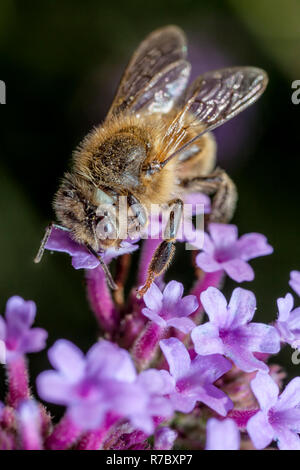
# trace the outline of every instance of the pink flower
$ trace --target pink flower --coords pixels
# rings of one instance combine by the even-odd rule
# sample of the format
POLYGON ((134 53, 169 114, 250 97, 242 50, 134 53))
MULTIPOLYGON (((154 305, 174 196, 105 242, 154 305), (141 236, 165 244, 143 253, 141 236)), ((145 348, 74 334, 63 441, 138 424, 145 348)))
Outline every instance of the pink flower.
POLYGON ((18 296, 13 296, 7 301, 5 315, 5 321, 0 315, 0 340, 4 341, 6 349, 6 361, 9 362, 18 357, 24 354, 34 352, 38 352, 44 349, 47 336, 47 332, 42 328, 30 328, 34 322, 36 314, 36 304, 32 301, 26 301, 18 296))
POLYGON ((254 280, 254 272, 252 268, 248 263, 249 260, 254 258, 272 253, 273 249, 267 242, 266 237, 261 234, 255 233, 245 234, 238 239, 238 231, 236 226, 223 224, 211 223, 209 226, 210 235, 204 234, 204 245, 203 250, 196 258, 197 265, 206 272, 213 272, 223 270, 227 273, 227 275, 237 282, 250 281, 254 280))
POLYGON ((279 335, 274 327, 260 323, 251 323, 256 307, 256 300, 254 294, 247 290, 241 288, 237 288, 233 291, 231 299, 228 306, 224 296, 216 287, 210 287, 199 296, 203 306, 208 315, 210 321, 202 325, 198 326, 192 331, 191 336, 196 352, 201 355, 222 354, 231 359, 237 367, 246 372, 251 372, 257 370, 268 371, 268 366, 253 355, 254 352, 265 353, 277 353, 280 349, 280 340, 279 335))
POLYGON ((154 282, 143 297, 146 307, 142 309, 142 314, 158 325, 163 328, 170 327, 174 327, 185 333, 189 333, 195 325, 193 321, 187 317, 198 309, 198 301, 194 295, 190 295, 183 297, 183 286, 181 283, 174 281, 170 281, 166 286, 162 292, 154 282))
POLYGON ((300 377, 294 378, 286 387, 279 397, 279 387, 269 375, 259 372, 251 383, 251 388, 259 403, 260 407, 260 411, 250 418, 247 425, 247 430, 256 449, 262 449, 268 446, 275 439, 280 450, 300 450, 300 440, 298 434, 300 431, 300 377))
POLYGON ((194 408, 197 402, 200 401, 224 417, 233 406, 231 401, 224 392, 212 384, 231 369, 231 363, 218 354, 205 357, 197 356, 192 360, 189 354, 183 343, 176 338, 170 338, 165 340, 160 341, 160 346, 169 365, 170 375, 173 380, 173 389, 169 393, 169 397, 174 409, 186 413, 190 413, 194 408))

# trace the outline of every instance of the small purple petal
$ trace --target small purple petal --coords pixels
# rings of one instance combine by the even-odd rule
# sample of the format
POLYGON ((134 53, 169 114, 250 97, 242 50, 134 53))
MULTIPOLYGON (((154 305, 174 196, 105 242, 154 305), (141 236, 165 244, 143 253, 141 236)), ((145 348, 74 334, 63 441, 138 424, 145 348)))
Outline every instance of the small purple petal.
POLYGON ((196 263, 198 267, 200 267, 203 271, 208 273, 211 272, 219 271, 221 268, 221 264, 216 261, 210 253, 204 252, 202 252, 197 255, 196 259, 196 263))
POLYGON ((143 299, 147 307, 152 310, 156 311, 161 309, 162 305, 163 294, 155 283, 152 283, 152 284, 148 290, 144 295, 143 299))
POLYGON ((246 347, 242 347, 238 344, 233 343, 229 345, 225 348, 225 355, 233 361, 236 366, 245 372, 253 372, 259 370, 267 373, 269 369, 267 365, 263 362, 257 359, 246 347))
POLYGON ((280 351, 280 338, 278 333, 276 329, 272 326, 260 323, 251 323, 244 328, 244 332, 247 339, 247 344, 249 349, 254 352, 266 353, 275 354, 280 351))
POLYGON ((282 411, 291 408, 299 407, 300 403, 300 377, 296 377, 288 383, 284 390, 281 394, 276 405, 276 411, 282 411))
POLYGON ((272 427, 269 423, 267 413, 260 411, 250 418, 247 424, 247 431, 256 449, 262 450, 269 445, 272 441, 274 437, 274 431, 272 427))
POLYGON ((193 329, 191 336, 192 340, 194 344, 195 351, 200 355, 206 355, 219 353, 220 354, 224 354, 224 346, 222 341, 219 335, 219 331, 217 327, 211 323, 205 323, 207 324, 200 325, 193 329))
POLYGON ((243 260, 247 261, 253 258, 270 254, 273 252, 273 247, 267 243, 267 239, 264 235, 257 233, 250 233, 241 236, 239 240, 235 243, 240 252, 240 256, 243 260))
POLYGON ((164 328, 167 326, 167 322, 160 316, 158 314, 147 308, 143 308, 142 310, 142 314, 155 323, 161 327, 164 328))
POLYGON ((300 439, 297 433, 290 430, 289 429, 280 427, 277 431, 276 439, 277 441, 278 448, 281 450, 300 450, 300 439))
POLYGON ((169 311, 174 308, 179 301, 182 297, 183 293, 183 286, 181 283, 174 281, 170 281, 166 286, 163 292, 163 308, 169 311))
POLYGON ((229 397, 221 390, 211 384, 205 384, 202 389, 199 388, 197 395, 197 399, 218 413, 222 416, 226 416, 229 411, 233 408, 233 404, 229 397))
POLYGON ((69 402, 69 398, 72 392, 72 389, 70 384, 66 382, 65 378, 55 371, 51 370, 49 371, 42 371, 37 378, 37 388, 39 396, 44 400, 53 403, 60 405, 67 405, 69 402))
POLYGON ((200 299, 203 307, 207 314, 211 322, 218 326, 224 326, 224 320, 226 321, 227 311, 227 303, 226 299, 222 293, 218 289, 214 287, 210 287, 200 295, 200 299))
POLYGON ((20 342, 20 347, 24 353, 27 353, 38 352, 42 350, 46 347, 46 342, 48 335, 48 334, 44 329, 40 328, 35 328, 28 330, 23 336, 21 341, 20 342))
POLYGON ((252 320, 256 309, 256 300, 255 295, 250 291, 245 289, 239 288, 234 289, 228 306, 229 314, 229 318, 231 318, 231 321, 229 320, 226 325, 228 328, 229 326, 236 327, 242 325, 244 325, 252 320))
POLYGON ((131 357, 129 352, 110 342, 102 339, 89 349, 86 357, 87 361, 86 367, 86 371, 89 376, 101 375, 101 379, 113 379, 119 381, 130 382, 134 382, 136 378, 136 371, 131 357))
POLYGON ((36 304, 32 301, 26 301, 18 296, 13 296, 8 300, 6 305, 5 316, 8 325, 12 325, 16 322, 20 323, 24 326, 30 327, 33 323, 35 318, 36 312, 36 304))
POLYGON ((218 247, 223 246, 227 246, 232 244, 237 241, 238 233, 236 225, 212 223, 209 226, 209 230, 211 237, 213 241, 218 247))
POLYGON ((279 393, 279 389, 277 385, 274 381, 270 376, 270 375, 258 372, 255 377, 251 382, 251 388, 256 398, 257 399, 262 410, 268 410, 276 404, 278 397, 279 393))
POLYGON ((66 340, 58 340, 48 351, 48 355, 51 365, 59 371, 63 375, 72 381, 78 380, 82 375, 85 367, 84 356, 82 352, 72 343, 66 340))
POLYGON ((222 421, 218 420, 214 418, 210 418, 207 423, 207 428, 206 426, 207 433, 206 446, 206 450, 240 450, 240 434, 237 426, 235 422, 229 418, 222 421))
POLYGON ((296 293, 300 296, 300 271, 291 271, 290 275, 290 279, 289 284, 296 293))
POLYGON ((170 338, 165 340, 161 340, 159 344, 166 359, 169 365, 171 375, 176 379, 182 378, 189 369, 191 364, 191 360, 188 352, 182 342, 176 338, 170 338))
POLYGON ((222 263, 222 266, 225 271, 228 275, 230 277, 235 281, 237 282, 252 281, 254 278, 254 272, 251 266, 245 261, 241 259, 236 258, 222 263))
POLYGON ((288 292, 284 298, 280 298, 277 300, 278 312, 279 312, 278 319, 280 322, 284 322, 288 320, 289 315, 293 308, 294 304, 294 300, 293 296, 289 293, 288 292))
POLYGON ((199 306, 199 304, 197 300, 197 297, 193 295, 188 295, 181 299, 180 300, 176 306, 177 314, 178 317, 184 317, 188 316, 197 310, 199 306))
POLYGON ((168 327, 173 327, 185 334, 188 334, 195 326, 194 322, 190 319, 185 317, 180 317, 182 318, 172 318, 167 320, 166 323, 168 327))

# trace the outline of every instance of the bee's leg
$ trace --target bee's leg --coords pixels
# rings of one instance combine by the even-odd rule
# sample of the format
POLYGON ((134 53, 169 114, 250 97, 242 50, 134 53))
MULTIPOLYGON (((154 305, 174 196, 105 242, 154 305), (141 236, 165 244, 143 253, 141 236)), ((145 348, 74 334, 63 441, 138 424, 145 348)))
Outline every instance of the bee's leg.
POLYGON ((118 288, 113 279, 108 267, 101 257, 89 244, 85 244, 86 248, 88 249, 90 253, 96 257, 100 264, 104 272, 108 286, 113 290, 117 290, 118 288))
POLYGON ((169 219, 164 232, 164 241, 162 241, 155 251, 149 266, 147 278, 143 287, 138 292, 137 297, 140 298, 144 295, 151 285, 155 278, 161 275, 168 267, 171 262, 175 252, 175 245, 176 237, 181 221, 183 209, 183 202, 179 199, 174 199, 168 203, 169 208, 174 207, 170 213, 169 219))
POLYGON ((53 222, 51 222, 46 228, 44 236, 42 240, 37 254, 34 260, 35 263, 39 263, 41 261, 43 254, 45 250, 45 246, 51 234, 53 228, 57 228, 65 231, 69 231, 69 229, 53 222))
POLYGON ((235 209, 238 195, 237 194, 236 186, 224 170, 218 168, 209 175, 183 180, 181 184, 188 192, 192 192, 197 191, 212 196, 212 205, 210 214, 208 214, 208 222, 217 222, 226 223, 230 221, 233 216, 235 209))

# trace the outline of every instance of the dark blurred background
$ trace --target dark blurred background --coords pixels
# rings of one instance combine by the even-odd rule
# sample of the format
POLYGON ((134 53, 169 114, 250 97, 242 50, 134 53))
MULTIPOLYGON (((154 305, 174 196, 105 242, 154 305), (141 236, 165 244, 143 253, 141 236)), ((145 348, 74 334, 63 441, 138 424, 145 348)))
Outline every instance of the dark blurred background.
MULTIPOLYGON (((215 68, 233 65, 252 65, 264 68, 268 72, 270 81, 266 92, 258 103, 216 132, 219 148, 219 162, 232 176, 239 189, 239 203, 234 220, 241 234, 254 231, 264 233, 275 248, 274 255, 252 261, 256 274, 255 282, 243 285, 256 293, 258 301, 256 320, 273 321, 276 313, 276 299, 288 292, 289 270, 300 269, 299 174, 299 119, 300 107, 292 104, 292 82, 300 77, 300 2, 296 0, 283 1, 277 0, 166 0, 138 1, 60 0, 26 1, 0 0, 0 79, 5 81, 7 89, 7 104, 1 107, 0 154, 1 215, 0 248, 0 301, 2 313, 8 296, 17 294, 36 301, 38 309, 37 324, 49 330, 49 344, 62 337, 72 340, 85 350, 94 342, 97 333, 96 324, 86 301, 83 272, 73 270, 68 255, 47 253, 40 265, 34 265, 33 259, 46 225, 54 217, 51 207, 52 198, 74 148, 90 129, 104 118, 125 65, 136 46, 153 29, 171 23, 181 26, 188 36, 194 75, 215 68)), ((192 282, 190 265, 185 252, 181 250, 167 277, 183 281, 188 287, 192 282)), ((34 374, 48 365, 46 353, 31 356, 31 367, 34 374)), ((299 375, 299 367, 291 364, 291 348, 280 356, 280 363, 285 363, 292 375, 299 375)), ((229 295, 235 283, 226 281, 225 292, 229 295)))

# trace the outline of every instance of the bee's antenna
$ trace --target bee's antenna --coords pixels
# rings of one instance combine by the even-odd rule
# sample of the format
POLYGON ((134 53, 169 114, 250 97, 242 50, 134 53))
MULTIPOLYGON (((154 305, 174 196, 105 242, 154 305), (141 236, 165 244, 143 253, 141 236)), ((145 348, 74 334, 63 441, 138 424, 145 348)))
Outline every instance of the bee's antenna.
POLYGON ((51 222, 46 228, 44 236, 42 240, 37 254, 34 259, 35 264, 36 263, 39 263, 41 260, 45 250, 45 246, 51 234, 53 226, 53 225, 51 222))
POLYGON ((34 260, 35 263, 39 263, 41 260, 43 256, 45 250, 45 246, 51 234, 53 228, 58 228, 67 231, 71 231, 65 227, 59 225, 52 222, 46 228, 44 236, 42 240, 37 254, 34 260))
POLYGON ((98 260, 105 274, 107 282, 109 286, 112 290, 117 290, 118 288, 114 281, 110 272, 106 264, 103 260, 101 256, 88 244, 86 244, 87 249, 91 252, 90 253, 94 255, 98 260))

